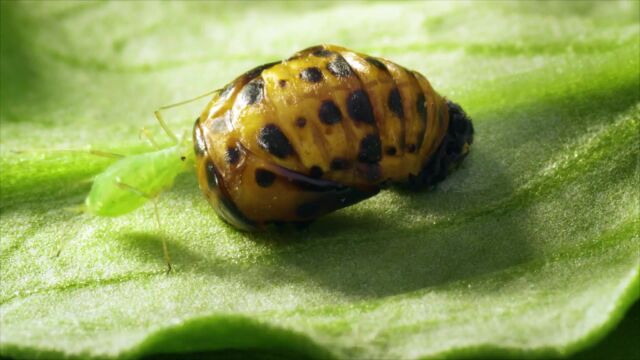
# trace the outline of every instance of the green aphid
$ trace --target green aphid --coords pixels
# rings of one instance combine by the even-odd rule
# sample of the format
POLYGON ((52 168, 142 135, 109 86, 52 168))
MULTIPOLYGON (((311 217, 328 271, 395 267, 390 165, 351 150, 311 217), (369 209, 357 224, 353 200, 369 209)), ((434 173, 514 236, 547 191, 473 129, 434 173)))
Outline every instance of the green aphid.
MULTIPOLYGON (((215 93, 216 90, 182 102, 162 107, 154 112, 157 121, 169 138, 174 142, 173 146, 152 152, 123 157, 111 165, 104 171, 95 177, 91 190, 85 201, 85 210, 95 215, 102 216, 118 216, 126 214, 138 208, 151 199, 172 187, 176 177, 181 173, 193 170, 194 166, 194 156, 191 141, 187 140, 186 133, 180 140, 169 128, 161 115, 161 111, 197 100, 215 93)), ((159 147, 150 135, 143 128, 143 133, 154 146, 159 147)))
MULTIPOLYGON (((112 164, 105 170, 94 178, 93 184, 85 202, 84 210, 98 216, 118 216, 126 214, 138 208, 161 193, 170 189, 173 185, 176 177, 183 172, 194 171, 194 155, 191 141, 186 140, 186 136, 181 140, 169 129, 160 114, 160 110, 166 109, 192 101, 211 94, 211 92, 190 100, 163 107, 155 112, 158 122, 175 145, 156 151, 135 155, 123 157, 112 164)), ((162 242, 164 256, 168 271, 173 270, 166 242, 163 237, 162 242)), ((159 227, 160 225, 160 218, 156 204, 154 202, 154 213, 159 227)), ((145 133, 152 144, 157 145, 149 135, 145 133)), ((91 152, 98 155, 109 153, 97 152, 91 152)))
POLYGON ((193 152, 185 140, 169 148, 152 152, 124 157, 111 165, 103 172, 95 177, 91 190, 85 201, 86 208, 90 213, 101 216, 119 216, 130 212, 141 206, 150 199, 171 188, 176 177, 181 173, 193 169, 193 152))

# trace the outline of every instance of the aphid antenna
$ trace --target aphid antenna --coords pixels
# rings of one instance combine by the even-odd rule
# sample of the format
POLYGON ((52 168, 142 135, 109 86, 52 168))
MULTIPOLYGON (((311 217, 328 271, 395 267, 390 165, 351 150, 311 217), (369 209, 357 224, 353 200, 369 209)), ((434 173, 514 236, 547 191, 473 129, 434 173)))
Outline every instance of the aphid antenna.
MULTIPOLYGON (((135 187, 128 184, 121 182, 120 178, 116 178, 115 182, 117 186, 123 189, 144 197, 152 201, 154 214, 156 221, 159 230, 162 231, 162 228, 160 220, 159 212, 157 204, 157 196, 147 193, 135 187)), ((172 267, 171 260, 166 240, 163 236, 162 239, 162 244, 164 260, 167 265, 167 273, 170 273, 172 271, 172 267)))
POLYGON ((153 147, 158 150, 162 148, 159 145, 155 140, 150 132, 144 127, 143 126, 140 130, 139 135, 139 139, 141 140, 146 139, 149 144, 153 147))
POLYGON ((162 128, 172 141, 178 144, 179 140, 173 131, 169 128, 167 124, 162 117, 161 112, 168 109, 180 106, 199 100, 205 97, 210 96, 221 90, 214 90, 187 100, 182 101, 172 104, 162 106, 155 111, 154 112, 156 119, 159 123, 162 128))
POLYGON ((86 150, 62 149, 41 149, 19 150, 11 150, 9 151, 16 154, 37 153, 87 153, 92 155, 110 158, 115 158, 117 159, 126 157, 124 155, 106 151, 96 150, 90 148, 86 150))

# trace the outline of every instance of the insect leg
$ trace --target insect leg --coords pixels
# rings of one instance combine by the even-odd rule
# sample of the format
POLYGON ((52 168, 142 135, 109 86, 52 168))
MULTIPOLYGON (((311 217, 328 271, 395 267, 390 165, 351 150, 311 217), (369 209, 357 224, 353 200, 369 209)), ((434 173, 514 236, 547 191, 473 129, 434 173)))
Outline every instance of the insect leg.
POLYGON ((165 132, 175 143, 179 143, 178 137, 171 130, 166 123, 162 117, 161 112, 162 110, 166 110, 175 107, 187 104, 189 103, 203 98, 214 94, 221 90, 214 90, 190 99, 178 102, 173 104, 162 106, 155 111, 154 110, 154 114, 157 120, 162 128, 165 132))
POLYGON ((113 158, 123 158, 124 156, 125 155, 114 153, 97 150, 89 149, 88 152, 90 154, 98 156, 113 158))
POLYGON ((177 144, 179 141, 177 137, 169 128, 164 120, 161 115, 160 110, 156 110, 154 113, 155 116, 160 125, 167 135, 177 144))
MULTIPOLYGON (((119 178, 116 178, 116 184, 121 188, 130 191, 136 194, 147 198, 153 201, 154 213, 159 230, 162 231, 159 213, 157 205, 157 196, 147 193, 135 187, 125 183, 121 182, 119 178)), ((170 255, 168 249, 165 238, 162 236, 162 243, 163 253, 164 259, 167 265, 167 273, 170 273, 172 271, 172 267, 170 255)))
MULTIPOLYGON (((171 260, 166 241, 164 237, 162 237, 162 242, 163 254, 165 262, 167 265, 167 273, 170 273, 172 271, 172 267, 171 260)), ((157 203, 157 198, 153 198, 153 206, 157 224, 158 224, 159 229, 161 232, 161 226, 159 213, 157 203)))

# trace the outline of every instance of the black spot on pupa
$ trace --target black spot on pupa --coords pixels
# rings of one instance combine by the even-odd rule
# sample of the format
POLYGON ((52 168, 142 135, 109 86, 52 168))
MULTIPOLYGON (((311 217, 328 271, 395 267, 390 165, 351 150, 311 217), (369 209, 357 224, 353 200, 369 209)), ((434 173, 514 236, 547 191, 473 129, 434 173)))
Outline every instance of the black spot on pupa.
POLYGON ((382 155, 381 152, 381 144, 380 137, 376 134, 370 134, 361 139, 360 146, 358 156, 358 160, 362 162, 371 163, 375 163, 381 160, 382 155))
POLYGON ((313 51, 312 54, 317 57, 328 57, 335 53, 331 51, 326 49, 320 49, 313 51))
POLYGON ((195 123, 194 128, 194 152, 195 152, 197 156, 203 156, 206 152, 206 145, 200 126, 200 119, 198 118, 195 123))
POLYGON ((299 76, 303 80, 308 81, 306 82, 316 83, 322 81, 323 77, 322 73, 319 68, 315 67, 310 67, 301 71, 299 76))
POLYGON ((350 66, 347 62, 342 56, 338 55, 337 57, 327 64, 327 69, 334 77, 342 78, 352 76, 353 72, 350 66))
POLYGON ((247 230, 251 230, 255 229, 257 224, 253 221, 247 218, 237 207, 233 201, 229 196, 224 189, 221 189, 220 195, 218 197, 218 202, 219 206, 216 210, 221 217, 226 221, 236 227, 247 230))
POLYGON ((416 145, 414 144, 411 144, 407 145, 407 151, 410 153, 414 153, 416 150, 416 145))
POLYGON ((214 189, 218 187, 218 180, 217 171, 211 159, 207 159, 206 166, 205 164, 206 171, 207 181, 209 189, 214 189))
POLYGON ((397 149, 393 146, 389 147, 387 147, 385 151, 386 155, 392 156, 396 155, 397 151, 397 149))
POLYGON ((401 119, 405 118, 404 117, 404 113, 403 109, 401 96, 399 91, 398 88, 393 88, 389 94, 388 99, 388 106, 391 111, 398 117, 401 119))
POLYGON ((267 187, 271 186, 274 182, 276 178, 276 175, 272 172, 268 170, 259 168, 255 170, 255 179, 257 184, 261 187, 267 187))
POLYGON ((304 218, 309 218, 314 217, 319 213, 320 209, 320 205, 316 203, 311 202, 309 203, 304 203, 300 205, 296 208, 296 213, 299 217, 304 218))
POLYGON ((294 55, 294 57, 298 57, 303 54, 312 53, 318 51, 320 51, 324 49, 324 46, 322 45, 314 45, 316 46, 312 46, 299 51, 294 55))
POLYGON ((293 148, 286 136, 276 124, 268 124, 261 129, 260 129, 257 140, 260 147, 266 151, 279 158, 285 158, 293 153, 293 148))
POLYGON ((185 161, 186 160, 186 156, 182 156, 180 157, 181 161, 185 161))
POLYGON ((306 119, 303 117, 298 117, 295 121, 295 125, 299 128, 304 128, 306 124, 306 119))
POLYGON ((366 57, 365 60, 376 67, 377 68, 382 71, 388 72, 388 70, 384 63, 377 59, 372 57, 366 57))
POLYGON ((287 80, 282 79, 278 81, 279 86, 282 88, 286 87, 287 83, 287 80))
POLYGON ((370 100, 368 94, 364 90, 360 89, 353 92, 348 96, 347 103, 348 113, 354 120, 362 122, 369 124, 374 124, 375 122, 372 108, 370 100))
POLYGON ((262 100, 264 93, 264 83, 262 79, 255 79, 246 84, 239 95, 239 101, 241 106, 251 105, 258 102, 262 100))
POLYGON ((346 159, 342 158, 334 158, 331 162, 330 166, 332 170, 346 170, 350 168, 351 167, 351 163, 346 159))
POLYGON ((342 118, 341 112, 338 106, 331 100, 326 100, 322 102, 319 110, 318 115, 321 121, 326 124, 331 125, 340 122, 342 118))
POLYGON ((367 164, 359 163, 356 169, 359 175, 366 179, 369 182, 374 182, 379 181, 382 177, 381 166, 377 163, 371 164, 367 164))
POLYGON ((424 95, 423 93, 419 93, 417 97, 416 105, 416 109, 418 114, 421 121, 426 122, 427 118, 426 100, 424 95))
POLYGON ((235 146, 231 147, 228 147, 225 153, 224 157, 225 161, 229 164, 237 164, 240 159, 240 153, 239 149, 235 146))
POLYGON ((262 65, 248 71, 241 76, 244 80, 248 82, 248 81, 252 80, 258 76, 265 70, 277 64, 281 63, 281 61, 275 61, 277 62, 273 62, 262 65))
POLYGON ((318 166, 312 166, 309 173, 312 178, 320 178, 322 177, 324 173, 320 167, 318 166))

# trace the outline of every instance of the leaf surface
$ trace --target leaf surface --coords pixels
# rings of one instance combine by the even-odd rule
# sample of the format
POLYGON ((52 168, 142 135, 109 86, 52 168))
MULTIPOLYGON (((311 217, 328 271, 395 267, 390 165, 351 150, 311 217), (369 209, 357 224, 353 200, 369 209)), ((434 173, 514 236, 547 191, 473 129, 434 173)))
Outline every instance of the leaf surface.
MULTIPOLYGON (((528 356, 564 356, 586 348, 607 334, 639 296, 640 32, 639 2, 406 2, 400 3, 316 2, 212 2, 57 2, 1 2, 0 154, 0 268, 0 355, 22 358, 119 358, 234 350, 244 354, 321 358, 396 358, 528 356), (69 211, 88 193, 90 179, 112 161, 62 149, 94 148, 128 154, 148 150, 137 137, 143 125, 159 140, 163 138, 151 115, 155 108, 219 88, 245 70, 319 43, 333 43, 389 59, 425 74, 440 93, 461 104, 473 119, 477 135, 465 165, 434 190, 415 193, 397 189, 387 190, 373 198, 320 219, 305 230, 275 230, 259 234, 241 233, 220 222, 199 192, 194 174, 180 176, 174 189, 160 196, 161 228, 154 222, 151 205, 119 218, 98 218, 69 211), (168 241, 176 272, 165 275, 160 239, 168 241)), ((172 128, 190 133, 193 121, 205 103, 201 102, 167 112, 172 128)))

